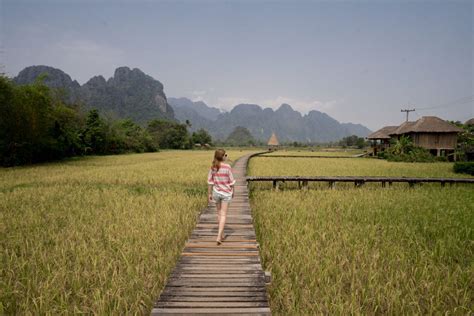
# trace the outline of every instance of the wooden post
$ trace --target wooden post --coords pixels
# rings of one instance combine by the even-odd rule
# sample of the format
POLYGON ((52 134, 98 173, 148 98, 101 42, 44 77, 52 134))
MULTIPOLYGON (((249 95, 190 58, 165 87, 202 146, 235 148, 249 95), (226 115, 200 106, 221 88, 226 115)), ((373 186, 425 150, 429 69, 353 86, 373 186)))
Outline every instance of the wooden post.
POLYGON ((382 181, 381 184, 383 188, 386 186, 386 182, 384 181, 382 181))
POLYGON ((276 191, 277 187, 277 181, 275 180, 273 180, 273 189, 275 189, 276 191))
POLYGON ((271 273, 272 272, 266 271, 264 273, 265 284, 268 285, 272 284, 271 283, 272 278, 271 273))
POLYGON ((302 183, 303 189, 306 190, 308 189, 308 181, 306 180, 305 179, 302 183))
POLYGON ((329 181, 329 188, 331 189, 335 189, 335 181, 329 181))
POLYGON ((412 181, 407 182, 409 183, 409 187, 412 188, 413 188, 415 183, 412 181))
POLYGON ((389 181, 388 183, 390 188, 392 185, 392 181, 389 181))
POLYGON ((443 181, 439 182, 441 183, 441 187, 445 187, 445 182, 443 181))
POLYGON ((354 183, 356 187, 360 187, 364 185, 365 183, 365 181, 363 180, 355 180, 354 183))

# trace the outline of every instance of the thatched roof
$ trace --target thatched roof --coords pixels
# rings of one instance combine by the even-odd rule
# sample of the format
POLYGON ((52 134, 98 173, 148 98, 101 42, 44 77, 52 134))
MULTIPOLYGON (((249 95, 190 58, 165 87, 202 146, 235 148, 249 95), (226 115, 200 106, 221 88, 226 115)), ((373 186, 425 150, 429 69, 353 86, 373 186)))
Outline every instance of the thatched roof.
POLYGON ((273 132, 268 142, 268 145, 271 146, 279 146, 279 142, 274 132, 273 132))
POLYGON ((463 130, 451 124, 446 121, 434 116, 424 116, 418 120, 414 122, 406 122, 400 125, 394 132, 390 133, 392 135, 399 135, 409 133, 453 133, 462 132, 463 130))
POLYGON ((390 133, 394 131, 399 127, 397 126, 386 126, 372 133, 367 136, 368 139, 390 139, 390 133))
POLYGON ((465 125, 474 125, 474 118, 472 118, 468 120, 465 122, 465 125))
POLYGON ((413 126, 416 122, 406 121, 399 126, 393 131, 388 134, 392 135, 399 135, 410 132, 413 126))

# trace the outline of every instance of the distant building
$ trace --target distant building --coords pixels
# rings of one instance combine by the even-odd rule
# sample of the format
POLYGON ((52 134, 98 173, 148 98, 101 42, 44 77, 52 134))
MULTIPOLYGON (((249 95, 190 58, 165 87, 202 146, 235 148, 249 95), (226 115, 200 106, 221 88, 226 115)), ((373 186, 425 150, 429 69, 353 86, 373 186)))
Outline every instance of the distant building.
POLYGON ((269 150, 276 150, 279 146, 279 142, 275 133, 273 132, 269 140, 268 141, 267 145, 269 146, 269 150))
POLYGON ((455 161, 455 152, 458 134, 464 130, 451 124, 446 121, 434 116, 425 116, 414 122, 406 122, 402 124, 394 131, 390 133, 390 136, 399 139, 402 135, 409 136, 412 140, 415 146, 419 146, 428 150, 434 155, 439 156, 445 156, 452 155, 455 161))
POLYGON ((371 143, 371 145, 373 152, 374 157, 377 153, 385 151, 390 145, 390 140, 391 138, 390 134, 398 128, 398 126, 386 126, 374 132, 367 136, 367 139, 369 139, 371 143))
POLYGON ((398 140, 402 135, 410 137, 414 145, 429 150, 433 155, 440 156, 451 156, 456 161, 455 152, 458 134, 464 130, 453 125, 446 121, 434 116, 425 116, 415 121, 408 121, 403 123, 399 126, 386 126, 371 134, 367 137, 372 143, 373 154, 375 155, 379 152, 386 150, 390 145, 391 140, 398 140))

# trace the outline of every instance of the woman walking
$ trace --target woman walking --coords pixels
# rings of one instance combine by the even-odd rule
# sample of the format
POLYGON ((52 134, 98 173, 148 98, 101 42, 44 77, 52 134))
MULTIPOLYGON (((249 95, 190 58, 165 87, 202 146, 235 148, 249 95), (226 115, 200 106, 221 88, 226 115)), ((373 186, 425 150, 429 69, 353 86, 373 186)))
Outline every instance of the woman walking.
POLYGON ((216 241, 217 245, 220 245, 225 238, 224 229, 228 207, 233 197, 235 180, 232 173, 231 166, 224 162, 227 160, 227 155, 224 149, 219 149, 215 151, 213 162, 208 174, 208 203, 214 201, 216 204, 218 224, 218 233, 216 241))

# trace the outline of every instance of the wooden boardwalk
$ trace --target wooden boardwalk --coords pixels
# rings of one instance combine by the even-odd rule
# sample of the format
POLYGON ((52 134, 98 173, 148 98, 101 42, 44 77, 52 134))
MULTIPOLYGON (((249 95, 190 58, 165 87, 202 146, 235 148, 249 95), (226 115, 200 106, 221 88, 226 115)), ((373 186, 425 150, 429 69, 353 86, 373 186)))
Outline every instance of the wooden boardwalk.
POLYGON ((299 187, 307 188, 309 182, 329 182, 329 187, 334 188, 335 182, 353 182, 357 186, 361 186, 366 183, 375 182, 381 183, 384 188, 387 182, 390 186, 394 183, 408 183, 411 188, 416 184, 429 183, 439 183, 444 187, 446 183, 453 184, 474 184, 474 178, 431 178, 409 177, 392 177, 370 176, 250 176, 246 178, 248 182, 273 182, 273 188, 278 189, 280 183, 295 181, 299 183, 299 187))
POLYGON ((176 266, 168 280, 166 285, 151 313, 152 315, 173 314, 250 314, 271 315, 267 297, 265 275, 261 265, 254 227, 249 202, 247 183, 245 178, 248 160, 253 155, 247 155, 236 161, 233 167, 236 182, 234 198, 228 210, 225 231, 227 237, 221 246, 217 246, 215 241, 217 236, 217 218, 215 205, 210 205, 201 214, 196 227, 186 245, 176 266))

